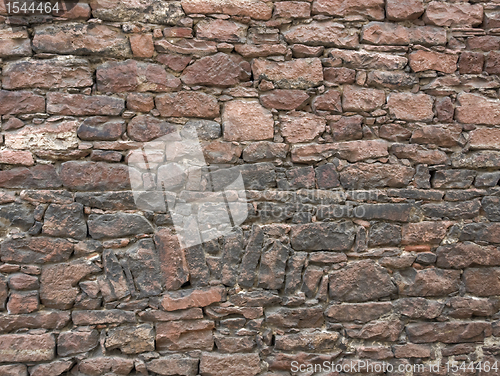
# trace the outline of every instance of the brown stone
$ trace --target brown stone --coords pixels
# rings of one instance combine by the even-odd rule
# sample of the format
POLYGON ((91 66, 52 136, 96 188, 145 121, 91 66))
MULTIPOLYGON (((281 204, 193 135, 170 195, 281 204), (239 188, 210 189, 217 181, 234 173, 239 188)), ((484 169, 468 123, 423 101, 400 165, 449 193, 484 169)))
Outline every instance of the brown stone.
POLYGON ((83 205, 79 203, 74 203, 70 204, 50 204, 45 212, 44 219, 44 223, 42 229, 42 233, 50 236, 61 237, 68 237, 76 239, 84 239, 87 235, 87 226, 85 222, 83 210, 83 205))
POLYGON ((219 42, 238 43, 238 42, 243 43, 246 41, 246 35, 248 27, 249 26, 231 21, 219 19, 215 19, 211 20, 203 20, 197 23, 195 28, 197 37, 201 39, 214 40, 219 42))
POLYGON ((421 270, 416 270, 412 268, 400 273, 401 278, 397 279, 397 283, 400 295, 411 296, 444 296, 458 291, 460 280, 460 271, 456 270, 445 270, 433 268, 421 270))
POLYGON ((486 35, 484 36, 476 36, 467 38, 467 48, 471 50, 478 50, 487 52, 488 51, 498 50, 500 47, 500 36, 486 35))
POLYGON ((30 39, 27 31, 23 28, 2 28, 0 31, 0 58, 7 58, 21 56, 28 56, 32 55, 30 39))
POLYGON ((81 87, 92 86, 93 83, 91 70, 87 61, 82 59, 68 59, 64 60, 54 59, 48 60, 30 60, 18 62, 14 62, 7 64, 3 70, 3 80, 2 84, 4 89, 39 88, 50 89, 68 87, 81 87))
POLYGON ((0 90, 0 115, 11 114, 23 114, 41 112, 41 113, 45 112, 45 100, 43 96, 36 95, 27 91, 10 91, 0 90))
POLYGON ((355 70, 343 67, 328 67, 324 69, 324 80, 329 83, 340 85, 341 84, 352 84, 355 82, 356 72, 355 70))
POLYGON ((424 147, 420 145, 410 144, 393 144, 390 149, 391 152, 399 158, 403 158, 408 159, 416 163, 433 165, 436 164, 441 164, 447 162, 448 158, 445 152, 438 150, 429 150, 424 147))
POLYGON ((69 312, 49 311, 50 312, 44 311, 30 314, 16 315, 10 315, 0 316, 0 331, 5 332, 13 331, 24 328, 29 329, 43 328, 46 329, 61 329, 67 325, 71 320, 69 312))
POLYGON ((147 33, 145 34, 134 34, 129 37, 132 52, 134 57, 140 57, 149 58, 153 56, 154 52, 154 46, 153 41, 152 34, 147 33))
POLYGON ((293 57, 299 58, 314 57, 318 57, 322 55, 324 50, 324 46, 309 46, 301 44, 294 44, 292 47, 292 51, 293 57))
POLYGON ((345 48, 354 48, 359 44, 358 39, 358 35, 355 30, 345 28, 336 22, 321 22, 313 21, 310 23, 293 26, 288 30, 283 33, 285 40, 290 44, 296 44, 294 43, 316 46, 336 47, 345 48))
POLYGON ((336 332, 302 331, 301 333, 297 334, 276 335, 275 349, 289 351, 294 351, 298 350, 309 351, 312 349, 319 351, 333 348, 340 335, 336 332))
POLYGON ((460 54, 460 57, 458 62, 459 72, 462 74, 481 74, 483 70, 484 60, 484 56, 482 53, 465 51, 460 54))
POLYGON ((410 42, 410 30, 407 28, 398 24, 379 22, 371 22, 364 26, 361 32, 361 41, 379 45, 408 45, 410 42))
POLYGON ((15 292, 11 291, 9 299, 7 303, 7 309, 10 314, 27 314, 38 310, 39 306, 39 300, 38 291, 19 292, 15 292))
POLYGON ((377 319, 383 315, 388 314, 392 309, 392 304, 389 302, 375 302, 371 303, 333 304, 328 307, 325 312, 325 316, 334 321, 342 322, 359 321, 364 323, 370 321, 377 319))
POLYGON ((252 68, 254 79, 258 81, 265 79, 273 82, 276 87, 284 89, 306 89, 310 87, 318 86, 323 80, 323 73, 321 61, 317 58, 307 58, 305 59, 297 59, 286 62, 274 62, 261 59, 257 59, 252 62, 252 68))
POLYGON ((314 140, 317 136, 322 134, 325 130, 326 120, 322 117, 304 112, 295 112, 295 111, 286 115, 280 116, 281 128, 281 132, 288 142, 293 143, 308 142, 314 140))
POLYGON ((70 370, 73 365, 74 364, 72 360, 68 360, 64 361, 55 361, 50 363, 44 364, 40 364, 30 368, 30 376, 58 376, 70 370))
POLYGON ((246 16, 258 20, 269 20, 272 16, 272 7, 260 0, 242 0, 235 3, 230 0, 226 0, 215 2, 208 0, 182 0, 181 4, 184 10, 188 14, 219 14, 221 13, 233 16, 246 16))
POLYGON ((96 330, 90 330, 86 331, 69 331, 61 333, 58 337, 57 344, 57 352, 59 356, 66 356, 89 351, 93 349, 98 346, 99 342, 99 332, 96 330))
POLYGON ((483 6, 479 4, 459 3, 450 3, 431 1, 428 6, 424 15, 423 18, 426 23, 438 26, 445 26, 466 27, 479 26, 483 20, 483 6))
POLYGON ((55 356, 55 346, 56 344, 54 335, 48 333, 46 334, 33 335, 27 334, 12 334, 0 336, 0 356, 3 362, 40 362, 53 360, 55 356))
POLYGON ((277 2, 274 4, 275 8, 274 9, 274 16, 282 18, 309 18, 311 9, 309 2, 297 1, 284 1, 282 2, 277 2))
POLYGON ((191 320, 187 321, 172 321, 157 323, 156 326, 156 347, 160 350, 168 350, 172 351, 200 349, 209 351, 213 349, 214 339, 212 332, 214 328, 214 322, 209 320, 191 320))
POLYGON ((352 338, 376 341, 396 341, 399 337, 404 327, 403 322, 396 320, 389 321, 376 321, 368 323, 364 325, 360 328, 349 325, 346 325, 346 332, 347 336, 352 338))
POLYGON ((274 121, 271 112, 260 105, 257 101, 239 100, 234 100, 225 104, 222 118, 224 133, 224 140, 229 141, 239 141, 262 140, 273 138, 274 132, 274 121))
POLYGON ((134 312, 126 311, 115 309, 108 309, 106 310, 74 310, 72 313, 72 320, 75 325, 93 325, 112 324, 135 323, 135 316, 134 312))
POLYGON ((491 267, 489 268, 467 268, 464 272, 464 279, 466 291, 476 296, 494 296, 500 294, 500 269, 491 267))
POLYGON ((348 86, 344 86, 343 95, 342 106, 345 111, 371 111, 385 104, 385 92, 381 90, 373 89, 368 89, 350 85, 348 86))
POLYGON ((127 60, 123 62, 107 62, 97 67, 96 74, 97 90, 104 93, 109 92, 115 93, 136 91, 141 92, 151 91, 154 92, 166 92, 176 90, 181 84, 180 80, 172 74, 165 71, 164 67, 158 64, 154 64, 138 62, 134 60, 127 60))
POLYGON ((398 119, 410 121, 431 121, 434 115, 433 108, 434 99, 430 96, 425 94, 397 93, 389 95, 388 106, 391 113, 398 119))
POLYGON ((388 19, 394 21, 398 21, 411 20, 419 18, 423 13, 425 9, 424 5, 422 0, 406 0, 402 1, 396 0, 386 0, 386 14, 388 19))
POLYGON ((101 115, 120 115, 125 107, 125 101, 122 99, 105 96, 88 96, 80 94, 69 94, 57 92, 52 92, 47 94, 47 112, 53 114, 78 116, 101 115))
POLYGON ((309 95, 305 91, 299 90, 295 90, 277 89, 268 92, 264 94, 260 95, 260 101, 263 106, 270 109, 285 110, 293 110, 301 106, 308 98, 309 100, 309 95))
POLYGON ((362 302, 389 296, 396 292, 396 288, 392 282, 390 276, 386 270, 378 265, 374 261, 364 260, 351 263, 341 269, 330 274, 330 279, 329 290, 331 299, 349 302, 362 302))
POLYGON ((33 166, 34 162, 31 152, 25 151, 0 150, 0 164, 20 165, 27 166, 33 166))
POLYGON ((217 52, 216 42, 212 41, 208 41, 195 39, 174 39, 168 40, 165 39, 161 40, 155 40, 155 46, 156 50, 161 53, 171 53, 176 54, 189 55, 190 61, 193 56, 204 56, 212 54, 217 52))
POLYGON ((146 364, 147 370, 155 373, 161 375, 173 375, 171 374, 186 376, 196 376, 198 372, 199 359, 191 358, 179 354, 169 355, 169 356, 151 360, 146 364))
POLYGON ((278 143, 263 141, 250 144, 243 151, 243 160, 249 162, 254 162, 267 160, 282 159, 286 157, 288 149, 288 145, 283 143, 278 143))
POLYGON ((121 357, 92 357, 94 358, 85 359, 79 362, 78 367, 78 371, 86 375, 93 376, 100 376, 110 372, 120 375, 128 375, 132 371, 134 367, 134 363, 133 359, 129 359, 121 357))
POLYGON ((287 48, 285 44, 265 44, 261 45, 241 44, 237 44, 235 47, 235 51, 241 55, 246 58, 251 58, 272 56, 285 55, 287 48))
POLYGON ((243 376, 254 376, 261 372, 259 355, 255 353, 247 354, 229 354, 203 353, 201 358, 200 367, 200 374, 208 376, 231 376, 237 374, 243 376))
POLYGON ((241 147, 232 143, 226 142, 214 141, 203 146, 203 152, 207 162, 216 164, 227 163, 234 163, 240 158, 242 151, 241 147))
POLYGON ((372 158, 377 158, 384 157, 388 155, 388 145, 385 141, 381 140, 360 140, 358 141, 349 141, 338 144, 338 150, 336 154, 340 159, 346 159, 350 162, 357 162, 365 159, 372 158))
POLYGON ((123 57, 131 55, 130 45, 127 37, 116 28, 109 27, 103 24, 93 23, 67 23, 63 25, 59 24, 48 24, 35 27, 33 42, 33 50, 38 53, 72 54, 73 55, 89 55, 91 54, 103 56, 123 57))
POLYGON ((439 316, 443 309, 444 304, 438 301, 425 299, 426 298, 404 298, 398 300, 394 303, 394 307, 396 312, 408 317, 415 319, 423 318, 428 319, 433 319, 439 316))
POLYGON ((343 1, 335 0, 317 0, 313 2, 312 13, 315 14, 323 14, 331 16, 338 16, 342 17, 353 16, 360 16, 364 18, 375 20, 384 20, 384 2, 379 0, 370 0, 366 2, 361 2, 354 0, 343 1))
POLYGON ((100 140, 109 141, 118 139, 125 131, 125 122, 120 120, 115 120, 117 121, 110 120, 106 117, 91 117, 84 120, 77 130, 77 134, 80 139, 85 140, 91 141, 100 140))
POLYGON ((122 353, 127 354, 136 354, 149 351, 155 351, 154 329, 152 324, 141 324, 139 325, 121 326, 117 328, 109 330, 105 341, 106 349, 111 350, 119 348, 122 353))
POLYGON ((329 55, 333 58, 341 58, 345 67, 356 69, 369 69, 392 70, 401 70, 407 65, 408 59, 404 57, 395 55, 371 52, 337 49, 332 49, 329 55))
POLYGON ((39 285, 38 277, 22 273, 13 274, 9 277, 8 284, 11 289, 20 290, 34 290, 38 289, 39 285))
POLYGON ((218 103, 216 98, 208 94, 192 91, 182 91, 176 93, 159 95, 155 99, 156 106, 162 116, 167 117, 186 117, 209 118, 214 118, 218 116, 220 111, 218 103))
POLYGON ((469 133, 469 140, 471 149, 493 149, 500 150, 500 129, 494 128, 478 128, 469 133))
POLYGON ((222 301, 225 297, 225 289, 219 285, 218 287, 212 287, 205 289, 191 290, 184 290, 168 293, 164 296, 161 305, 164 310, 168 311, 172 311, 196 307, 204 307, 216 302, 222 301))
POLYGON ((427 343, 438 342, 449 343, 472 342, 480 342, 491 335, 491 323, 477 321, 475 322, 453 322, 431 323, 425 322, 408 324, 406 330, 410 341, 414 343, 427 343))
POLYGON ((433 125, 423 125, 413 131, 411 138, 411 143, 428 144, 434 144, 443 147, 452 147, 457 145, 463 128, 459 125, 450 124, 445 126, 433 125))
POLYGON ((0 375, 5 376, 28 376, 28 373, 26 365, 22 364, 17 364, 19 365, 0 365, 0 375))
POLYGON ((500 53, 497 51, 492 51, 487 55, 484 69, 487 73, 496 75, 500 74, 500 70, 499 66, 500 62, 500 53))
POLYGON ((354 140, 363 138, 362 125, 363 117, 358 115, 354 115, 356 116, 342 117, 338 121, 328 122, 334 141, 354 140))
POLYGON ((73 244, 64 239, 45 237, 30 237, 32 238, 18 239, 7 239, 2 242, 0 250, 1 260, 4 262, 40 263, 53 262, 62 262, 68 260, 73 251, 73 244))
POLYGON ((138 115, 130 120, 127 126, 127 134, 132 140, 142 142, 148 142, 165 135, 174 133, 176 130, 175 125, 173 124, 150 115, 138 115))
POLYGON ((394 351, 394 356, 397 358, 427 358, 431 357, 431 348, 427 346, 414 344, 406 344, 404 345, 397 345, 393 347, 394 351))
POLYGON ((320 110, 321 111, 325 111, 342 112, 341 96, 339 92, 335 90, 327 90, 324 94, 319 96, 315 97, 312 103, 312 107, 314 111, 320 110))
POLYGON ((251 73, 250 64, 238 55, 230 55, 223 53, 217 53, 217 54, 201 58, 194 63, 188 66, 183 72, 181 79, 186 85, 202 85, 227 87, 232 86, 242 81, 249 81, 251 73))
POLYGON ((403 225, 402 232, 402 244, 440 244, 443 239, 446 235, 449 224, 444 222, 439 222, 423 221, 425 222, 411 223, 403 225))
POLYGON ((102 162, 86 162, 70 161, 62 164, 61 169, 61 179, 65 187, 77 190, 96 190, 100 191, 107 190, 117 190, 126 189, 130 187, 128 168, 122 165, 110 164, 102 162))
POLYGON ((138 93, 130 93, 127 97, 127 109, 134 111, 143 112, 147 112, 151 111, 154 107, 154 98, 150 94, 138 93))
POLYGON ((462 269, 472 265, 491 266, 500 266, 500 251, 497 247, 491 246, 483 247, 474 243, 466 242, 464 243, 458 243, 447 245, 443 245, 436 250, 437 259, 436 263, 437 267, 448 268, 462 269))
POLYGON ((458 95, 458 105, 455 112, 455 117, 458 122, 469 124, 478 124, 495 125, 500 122, 500 101, 489 99, 477 94, 463 93, 458 95))
POLYGON ((74 286, 82 279, 88 275, 100 271, 100 268, 90 262, 79 259, 66 264, 56 264, 44 266, 42 269, 41 280, 40 297, 42 304, 49 308, 66 309, 71 308, 79 292, 78 288, 74 286))
POLYGON ((355 189, 372 188, 388 186, 389 187, 402 187, 407 185, 414 175, 415 170, 411 168, 399 165, 373 164, 358 163, 358 164, 349 166, 345 169, 341 171, 340 176, 341 183, 344 188, 355 189))
POLYGON ((24 122, 19 119, 15 117, 11 117, 3 124, 2 125, 2 129, 5 130, 9 130, 18 129, 24 126, 24 122))
POLYGON ((457 70, 457 65, 458 55, 435 52, 431 51, 426 51, 420 50, 409 55, 409 64, 411 68, 414 72, 419 72, 429 70, 434 70, 439 71, 445 73, 453 73, 457 70))
POLYGON ((162 271, 165 286, 167 290, 178 290, 183 284, 189 280, 189 273, 184 251, 181 247, 177 239, 177 235, 173 234, 171 230, 167 228, 159 230, 155 235, 155 243, 159 255, 160 267, 162 271))
POLYGON ((481 316, 485 317, 490 316, 496 312, 496 310, 494 306, 490 300, 485 298, 462 297, 453 297, 447 300, 445 314, 446 314, 452 317, 461 319, 470 318, 473 316, 481 316))

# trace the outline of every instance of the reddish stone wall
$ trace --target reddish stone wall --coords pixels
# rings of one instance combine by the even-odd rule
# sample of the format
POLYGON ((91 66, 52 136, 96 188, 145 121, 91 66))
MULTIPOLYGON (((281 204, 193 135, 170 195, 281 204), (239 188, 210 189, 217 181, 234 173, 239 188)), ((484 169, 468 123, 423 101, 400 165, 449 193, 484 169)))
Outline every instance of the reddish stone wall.
MULTIPOLYGON (((248 0, 116 1, 94 0, 77 4, 70 12, 51 16, 9 16, 0 3, 1 131, 0 166, 0 375, 193 375, 218 376, 291 375, 299 364, 364 364, 394 366, 390 375, 411 375, 397 370, 400 365, 427 364, 425 370, 414 375, 499 375, 498 370, 447 371, 447 361, 496 362, 499 351, 500 241, 500 3, 405 0, 348 0, 274 1, 248 0), (196 128, 210 171, 203 169, 201 190, 222 189, 241 173, 246 192, 228 191, 229 204, 242 203, 245 221, 223 237, 182 248, 173 227, 179 213, 168 212, 154 194, 163 172, 128 167, 142 146, 166 136, 181 135, 190 127, 196 128), (429 370, 429 364, 443 364, 439 371, 429 370)), ((220 218, 216 203, 199 222, 209 230, 220 218)), ((161 150, 149 161, 157 167, 167 163, 161 150)), ((183 145, 166 151, 183 157, 183 145)), ((336 375, 325 370, 301 374, 336 375)), ((383 374, 362 369, 361 374, 383 374)))

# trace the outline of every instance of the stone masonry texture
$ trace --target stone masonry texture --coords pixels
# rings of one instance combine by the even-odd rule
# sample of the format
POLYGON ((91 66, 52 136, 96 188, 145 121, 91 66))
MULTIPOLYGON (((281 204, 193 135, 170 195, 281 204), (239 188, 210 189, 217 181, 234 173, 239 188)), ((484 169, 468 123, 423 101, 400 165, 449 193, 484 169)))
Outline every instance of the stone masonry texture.
MULTIPOLYGON (((0 376, 116 375, 251 376, 330 375, 500 375, 499 369, 446 369, 447 361, 500 363, 500 3, 496 0, 445 1, 423 0, 82 0, 65 12, 41 15, 7 14, 6 0, 0 6, 0 376), (222 189, 232 181, 222 170, 243 176, 247 217, 228 234, 185 248, 179 243, 174 227, 175 216, 151 192, 168 171, 159 167, 157 176, 144 167, 128 168, 145 144, 189 128, 195 127, 215 188, 222 189), (293 365, 317 366, 325 364, 391 364, 395 370, 327 371, 321 368, 298 371, 293 365), (423 371, 397 371, 414 364, 427 365, 423 371), (437 373, 427 366, 440 363, 437 373)), ((165 163, 160 150, 148 162, 154 165, 165 163)), ((209 229, 217 215, 210 214, 203 220, 209 229)), ((238 192, 228 193, 231 203, 239 199, 238 192)), ((206 177, 199 191, 211 190, 206 177)))

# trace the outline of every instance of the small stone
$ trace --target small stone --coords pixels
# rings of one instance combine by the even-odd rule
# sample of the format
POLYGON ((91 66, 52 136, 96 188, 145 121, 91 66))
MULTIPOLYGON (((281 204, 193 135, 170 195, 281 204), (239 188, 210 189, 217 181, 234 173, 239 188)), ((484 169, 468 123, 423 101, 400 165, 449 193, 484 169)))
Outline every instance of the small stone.
POLYGON ((256 101, 234 100, 225 104, 222 116, 222 120, 224 132, 224 140, 229 141, 240 141, 259 140, 272 139, 274 134, 274 121, 271 112, 263 107, 256 101))

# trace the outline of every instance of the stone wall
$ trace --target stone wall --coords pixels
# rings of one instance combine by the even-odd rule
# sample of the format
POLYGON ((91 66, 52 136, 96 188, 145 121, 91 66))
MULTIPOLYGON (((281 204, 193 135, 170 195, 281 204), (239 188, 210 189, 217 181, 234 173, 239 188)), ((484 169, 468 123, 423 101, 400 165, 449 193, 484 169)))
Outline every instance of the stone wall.
MULTIPOLYGON (((39 16, 7 15, 6 3, 0 4, 1 129, 0 168, 0 375, 201 375, 210 376, 385 374, 364 368, 337 374, 324 369, 296 373, 298 365, 348 364, 393 365, 390 375, 412 375, 398 370, 399 365, 427 364, 414 375, 499 375, 496 370, 446 370, 447 361, 488 362, 493 366, 500 351, 500 186, 500 5, 497 1, 347 0, 275 1, 247 0, 147 0, 141 1, 94 0, 77 4, 69 12, 39 16), (238 203, 244 214, 232 231, 183 248, 173 226, 178 216, 156 202, 161 172, 128 166, 142 148, 164 137, 177 137, 190 127, 196 129, 208 168, 203 168, 196 191, 221 190, 241 175, 246 190, 227 190, 225 205, 238 203), (438 373, 429 369, 429 364, 443 364, 438 373)), ((220 218, 216 201, 198 223, 209 233, 220 218)), ((169 150, 152 155, 150 163, 162 167, 169 159, 169 150)), ((176 199, 189 203, 197 191, 176 199)), ((186 159, 182 145, 172 153, 186 159)))

